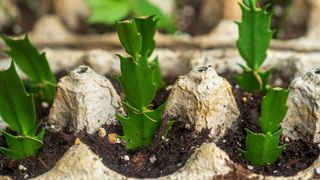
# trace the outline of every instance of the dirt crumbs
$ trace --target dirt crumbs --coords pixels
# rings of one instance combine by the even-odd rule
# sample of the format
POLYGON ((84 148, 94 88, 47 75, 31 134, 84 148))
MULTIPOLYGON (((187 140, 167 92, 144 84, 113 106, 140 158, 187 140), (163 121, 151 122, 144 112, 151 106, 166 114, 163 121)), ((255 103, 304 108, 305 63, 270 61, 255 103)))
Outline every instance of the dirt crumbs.
MULTIPOLYGON (((319 155, 320 150, 316 143, 309 142, 304 140, 300 140, 292 141, 288 137, 282 136, 280 142, 282 144, 287 144, 287 146, 283 152, 282 155, 274 164, 261 167, 252 165, 242 157, 238 148, 245 149, 246 135, 245 128, 249 128, 255 132, 261 132, 261 131, 258 125, 258 119, 260 114, 260 110, 261 100, 262 95, 255 95, 243 93, 241 90, 235 89, 234 92, 238 105, 241 115, 237 121, 237 126, 233 125, 226 133, 226 135, 216 144, 221 148, 229 155, 231 160, 240 164, 245 168, 237 168, 240 174, 250 170, 256 173, 265 175, 280 176, 290 176, 294 175, 298 172, 307 168, 316 160, 319 155)), ((226 178, 233 175, 236 176, 233 172, 232 174, 226 175, 226 178)))
MULTIPOLYGON (((35 177, 44 173, 50 170, 63 155, 73 144, 75 139, 71 132, 64 131, 63 133, 55 133, 48 131, 46 131, 44 139, 44 146, 40 153, 36 156, 31 157, 24 160, 12 160, 8 159, 2 154, 0 154, 0 175, 4 175, 9 176, 13 179, 22 179, 35 177)), ((4 138, 1 135, 0 140, 0 146, 6 146, 4 138)))
MULTIPOLYGON (((150 149, 126 150, 124 145, 116 141, 116 144, 108 142, 108 136, 100 137, 98 131, 95 135, 83 134, 79 136, 84 143, 88 144, 92 151, 102 158, 105 165, 111 169, 119 173, 129 177, 142 178, 154 178, 170 174, 183 167, 186 162, 195 150, 198 147, 203 143, 209 141, 209 130, 203 130, 200 134, 196 135, 193 127, 188 126, 180 121, 176 121, 173 126, 167 138, 155 138, 155 141, 150 149)), ((121 125, 116 125, 112 126, 104 126, 107 133, 105 134, 115 134, 121 135, 123 134, 121 125)))
MULTIPOLYGON (((142 178, 154 178, 170 174, 174 172, 183 166, 198 146, 205 142, 210 141, 209 134, 210 130, 204 130, 199 134, 195 134, 194 127, 187 125, 181 121, 175 121, 172 128, 167 137, 162 136, 165 132, 166 122, 170 119, 165 116, 158 133, 153 142, 148 149, 143 149, 129 150, 125 149, 125 146, 115 135, 123 135, 122 127, 118 124, 114 125, 106 125, 93 135, 88 134, 84 132, 79 133, 78 136, 81 140, 91 148, 91 150, 99 156, 104 164, 111 169, 123 175, 131 177, 142 178)), ((158 91, 152 103, 152 108, 156 108, 167 100, 171 90, 171 86, 177 78, 176 74, 164 77, 164 80, 168 87, 158 91)), ((123 92, 119 83, 113 76, 105 75, 111 82, 119 94, 123 97, 123 92)))

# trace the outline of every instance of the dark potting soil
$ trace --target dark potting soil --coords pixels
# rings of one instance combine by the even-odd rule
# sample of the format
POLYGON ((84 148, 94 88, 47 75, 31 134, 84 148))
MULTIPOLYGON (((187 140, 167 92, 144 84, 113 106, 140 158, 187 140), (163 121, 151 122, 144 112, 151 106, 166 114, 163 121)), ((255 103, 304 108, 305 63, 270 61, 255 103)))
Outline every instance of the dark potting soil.
POLYGON ((269 80, 269 84, 273 87, 277 87, 288 88, 290 84, 293 79, 294 75, 293 74, 291 75, 285 75, 282 71, 276 70, 274 70, 271 74, 269 80))
MULTIPOLYGON (((13 160, 7 159, 4 155, 0 153, 0 175, 6 175, 11 177, 14 179, 21 179, 35 177, 45 172, 49 171, 62 156, 73 144, 75 138, 71 132, 65 130, 61 133, 57 133, 46 130, 44 140, 44 146, 42 150, 35 156, 28 158, 24 160, 13 160), (26 170, 19 170, 19 164, 27 168, 26 170)), ((50 110, 51 104, 43 103, 37 103, 36 106, 36 112, 39 123, 44 124, 45 119, 48 115, 50 110)), ((67 74, 64 70, 55 75, 58 80, 67 74)), ((0 146, 7 147, 6 142, 3 136, 0 136, 0 146)))
MULTIPOLYGON (((113 145, 108 143, 106 138, 101 138, 97 135, 79 134, 82 140, 88 144, 94 152, 104 159, 103 162, 111 168, 127 176, 144 177, 155 177, 171 173, 183 166, 196 147, 209 139, 208 136, 209 130, 205 130, 197 136, 195 136, 193 128, 186 128, 183 123, 177 121, 174 125, 166 141, 162 139, 160 134, 164 132, 164 128, 160 128, 158 136, 155 140, 150 148, 146 150, 137 150, 128 152, 122 144, 117 144, 113 145), (123 160, 124 154, 134 158, 127 162, 123 160), (155 162, 151 163, 149 158, 156 158, 155 162), (150 169, 144 173, 140 173, 145 169, 150 169), (110 162, 105 160, 114 160, 110 162)), ((20 179, 34 177, 43 173, 51 169, 62 156, 65 152, 73 143, 75 138, 70 132, 58 134, 47 131, 44 141, 44 147, 38 155, 24 160, 11 160, 7 159, 2 155, 0 155, 0 164, 3 164, 0 168, 0 175, 7 175, 15 179, 20 179), (28 169, 25 170, 19 170, 19 165, 22 165, 28 169)), ((167 98, 170 92, 168 89, 163 89, 158 92, 153 105, 156 107, 163 103, 167 98)), ((40 104, 37 106, 37 112, 39 119, 42 119, 48 115, 50 106, 46 107, 40 104)), ((117 125, 118 126, 105 126, 108 133, 113 133, 122 134, 121 126, 117 125)), ((113 78, 110 76, 108 77, 117 90, 121 93, 121 89, 118 82, 113 78)), ((177 77, 167 77, 165 80, 166 84, 173 84, 177 77)), ((0 141, 0 145, 6 146, 3 137, 0 141)), ((57 79, 66 74, 62 72, 57 75, 57 79)))
MULTIPOLYGON (((35 177, 44 173, 50 170, 69 148, 73 145, 75 138, 71 132, 65 131, 61 133, 57 133, 51 132, 47 130, 45 133, 44 141, 44 145, 40 152, 35 156, 30 157, 24 160, 14 160, 8 159, 0 152, 0 175, 4 175, 9 176, 13 179, 22 179, 35 177), (21 168, 22 166, 26 168, 19 169, 19 165, 21 168)), ((0 146, 6 147, 5 141, 3 137, 4 136, 0 136, 0 146)))
POLYGON ((274 164, 265 166, 255 166, 253 165, 242 157, 238 148, 245 149, 245 145, 246 135, 245 128, 248 128, 255 132, 262 132, 258 124, 258 119, 260 115, 260 108, 262 95, 256 94, 248 94, 238 89, 234 88, 234 93, 241 115, 233 126, 227 130, 225 136, 216 144, 228 154, 231 160, 242 165, 244 167, 235 167, 238 174, 232 173, 222 176, 225 178, 234 178, 240 174, 248 174, 248 167, 253 167, 252 171, 260 174, 276 176, 290 176, 294 175, 298 172, 307 168, 319 157, 320 150, 316 143, 303 140, 291 140, 287 137, 281 135, 280 144, 287 144, 287 146, 278 160, 274 164))
MULTIPOLYGON (((174 172, 183 166, 198 146, 205 142, 210 141, 208 135, 210 131, 209 129, 204 130, 199 134, 195 134, 194 127, 186 126, 185 121, 178 120, 174 123, 172 128, 165 140, 162 138, 165 130, 166 124, 169 118, 165 116, 162 122, 162 124, 151 146, 147 149, 127 150, 123 144, 110 144, 107 137, 100 138, 98 134, 90 135, 83 132, 78 135, 82 141, 89 145, 92 151, 99 155, 101 157, 104 164, 113 170, 126 176, 140 178, 155 178, 161 176, 167 175, 174 172), (125 160, 125 156, 129 156, 129 160, 125 160)), ((157 92, 155 99, 152 103, 154 108, 155 108, 164 103, 167 99, 170 93, 170 88, 164 88, 157 92)), ((114 125, 107 125, 103 126, 108 134, 116 133, 118 135, 123 135, 122 127, 118 124, 114 125)), ((114 76, 106 75, 106 76, 112 83, 119 94, 123 97, 123 93, 119 83, 114 76)), ((173 75, 164 77, 165 85, 172 85, 178 77, 173 75)))
MULTIPOLYGON (((154 178, 170 174, 183 167, 186 162, 192 154, 201 144, 210 140, 208 136, 210 129, 203 130, 200 134, 196 135, 193 127, 188 128, 184 122, 176 121, 173 126, 166 139, 161 138, 158 134, 153 143, 148 149, 126 150, 124 144, 110 144, 107 137, 101 138, 97 133, 93 135, 85 134, 81 135, 80 139, 87 144, 88 144, 92 151, 99 155, 106 166, 115 171, 129 177, 144 178, 154 178), (126 160, 125 156, 130 158, 126 160)), ((119 125, 102 126, 106 129, 107 134, 114 133, 121 135, 123 134, 122 127, 119 125)))

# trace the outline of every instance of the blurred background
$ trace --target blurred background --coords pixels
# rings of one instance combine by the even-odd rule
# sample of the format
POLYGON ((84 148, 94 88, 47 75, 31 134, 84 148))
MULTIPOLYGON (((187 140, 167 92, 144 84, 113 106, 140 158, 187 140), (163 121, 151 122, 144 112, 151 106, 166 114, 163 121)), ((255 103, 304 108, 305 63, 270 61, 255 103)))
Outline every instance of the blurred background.
MULTIPOLYGON (((114 32, 114 21, 126 19, 136 15, 140 16, 145 15, 156 14, 160 20, 158 24, 161 33, 166 34, 175 35, 196 36, 209 34, 218 26, 221 21, 226 20, 235 21, 240 19, 241 15, 238 0, 0 0, 0 33, 8 35, 18 35, 33 31, 53 31, 60 32, 62 28, 64 31, 72 34, 81 35, 101 34, 114 32)), ((276 30, 274 38, 281 39, 294 39, 304 36, 307 32, 309 26, 312 26, 311 18, 315 0, 258 0, 261 5, 271 4, 268 10, 273 12, 272 28, 276 30)))

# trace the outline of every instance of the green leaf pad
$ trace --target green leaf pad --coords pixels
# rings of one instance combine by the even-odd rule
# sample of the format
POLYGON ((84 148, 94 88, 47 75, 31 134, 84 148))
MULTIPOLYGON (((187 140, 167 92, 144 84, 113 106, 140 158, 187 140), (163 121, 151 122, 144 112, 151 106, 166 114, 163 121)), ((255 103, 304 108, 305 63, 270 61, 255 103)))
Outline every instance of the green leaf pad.
POLYGON ((29 80, 31 80, 33 84, 39 87, 39 93, 44 101, 51 102, 53 101, 55 93, 56 79, 50 68, 47 60, 44 53, 40 54, 34 46, 30 42, 27 36, 23 39, 14 40, 9 38, 5 36, 1 36, 10 50, 6 51, 8 55, 12 58, 22 71, 28 76, 29 80))
POLYGON ((0 114, 4 121, 8 124, 9 128, 17 133, 17 135, 12 135, 4 131, 0 131, 1 134, 3 134, 7 142, 8 148, 0 147, 0 151, 10 158, 19 159, 23 159, 36 154, 42 146, 42 141, 44 134, 44 128, 37 134, 36 114, 35 109, 33 97, 32 95, 28 95, 26 92, 22 82, 18 76, 16 72, 13 60, 9 69, 5 71, 0 71, 0 92, 0 114))

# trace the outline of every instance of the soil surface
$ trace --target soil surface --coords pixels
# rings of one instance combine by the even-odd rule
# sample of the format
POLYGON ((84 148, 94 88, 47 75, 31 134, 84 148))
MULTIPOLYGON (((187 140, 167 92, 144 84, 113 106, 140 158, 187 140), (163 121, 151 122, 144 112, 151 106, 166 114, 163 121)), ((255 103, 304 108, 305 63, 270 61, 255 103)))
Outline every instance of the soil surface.
MULTIPOLYGON (((35 177, 44 173, 50 170, 63 155, 73 144, 75 139, 71 132, 65 131, 61 133, 54 133, 46 130, 44 140, 43 139, 44 144, 43 148, 38 155, 30 157, 24 160, 12 160, 8 159, 0 152, 0 175, 4 175, 9 176, 13 179, 22 179, 35 177)), ((0 135, 0 146, 8 147, 6 146, 4 138, 0 135)))
MULTIPOLYGON (((153 178, 170 174, 174 172, 183 166, 192 154, 202 143, 211 141, 208 135, 211 130, 205 129, 200 134, 195 134, 194 128, 185 121, 178 118, 174 118, 175 122, 167 137, 163 138, 166 123, 170 118, 165 115, 161 127, 152 144, 148 149, 140 149, 127 151, 123 143, 111 144, 108 140, 107 136, 102 138, 97 133, 92 135, 82 132, 77 135, 84 142, 100 157, 105 165, 117 172, 127 176, 139 178, 153 178)), ((262 94, 248 94, 236 88, 232 80, 234 73, 226 72, 221 75, 230 80, 234 87, 234 92, 241 114, 236 124, 229 128, 225 136, 218 142, 218 146, 227 152, 231 159, 240 164, 234 164, 235 173, 228 174, 220 177, 226 179, 233 179, 238 177, 242 178, 247 174, 254 172, 266 175, 282 176, 288 176, 293 175, 311 165, 319 155, 320 151, 317 144, 312 143, 301 140, 297 141, 292 141, 286 137, 281 137, 281 144, 288 144, 281 157, 274 165, 270 165, 263 167, 252 166, 249 162, 245 161, 239 153, 238 148, 245 149, 245 141, 246 133, 243 128, 248 128, 256 132, 260 132, 258 122, 262 94)), ((8 160, 0 153, 0 175, 8 175, 15 179, 22 179, 28 177, 34 177, 43 173, 51 169, 69 147, 73 145, 75 138, 71 132, 65 131, 62 133, 53 133, 47 130, 44 140, 44 146, 38 155, 24 160, 8 160), (27 168, 26 170, 19 170, 19 164, 27 168)), ((170 87, 159 91, 153 103, 154 107, 160 106, 166 100, 170 92, 170 87)), ((275 73, 271 79, 271 84, 278 84, 283 87, 287 87, 290 79, 282 77, 281 73, 275 73), (280 79, 282 83, 274 83, 280 79)), ((108 134, 116 133, 118 135, 123 135, 122 127, 118 124, 103 126, 108 134)), ((37 110, 39 118, 47 117, 49 107, 44 107, 41 105, 37 110)), ((115 87, 119 94, 123 94, 120 85, 113 76, 106 75, 115 87)), ((176 80, 176 76, 172 75, 164 78, 166 84, 170 86, 176 80)), ((6 146, 3 137, 0 137, 0 146, 6 146)), ((62 77, 66 73, 60 72, 57 78, 62 77)))
MULTIPOLYGON (((309 167, 317 158, 319 156, 320 150, 316 143, 309 142, 309 141, 301 140, 291 141, 288 137, 282 136, 280 140, 280 144, 287 144, 287 146, 283 152, 282 155, 274 164, 265 166, 256 166, 252 165, 242 157, 238 148, 245 149, 246 135, 245 128, 249 128, 254 132, 262 132, 258 124, 258 119, 260 115, 260 110, 262 94, 249 94, 245 93, 239 89, 234 88, 234 93, 241 115, 233 126, 227 130, 226 135, 216 144, 221 148, 226 151, 232 161, 241 164, 244 168, 237 167, 238 173, 246 174, 248 169, 256 173, 265 175, 280 176, 291 176, 296 174, 296 173, 309 167)), ((225 176, 225 178, 230 177, 236 178, 234 173, 225 176)))
MULTIPOLYGON (((35 177, 48 171, 49 171, 62 156, 73 144, 75 137, 74 139, 73 133, 65 130, 61 133, 56 133, 46 130, 44 140, 44 146, 38 155, 29 158, 24 160, 12 160, 6 159, 4 155, 0 152, 0 175, 6 175, 11 177, 14 179, 21 179, 35 177), (19 165, 21 165, 27 168, 26 170, 19 170, 19 165)), ((45 103, 38 103, 36 106, 37 119, 40 119, 39 123, 43 124, 43 128, 44 127, 48 126, 45 124, 46 118, 49 114, 51 104, 45 103)), ((64 70, 55 75, 58 80, 67 74, 64 70)), ((5 139, 0 135, 0 146, 7 147, 5 139)))
MULTIPOLYGON (((197 147, 203 143, 210 140, 208 136, 210 130, 204 130, 199 134, 195 134, 192 126, 186 124, 181 121, 176 121, 166 139, 162 138, 165 131, 165 125, 170 118, 165 117, 158 133, 149 149, 142 149, 127 151, 123 144, 110 144, 107 138, 101 138, 96 134, 92 135, 82 132, 77 135, 81 140, 89 145, 91 149, 103 159, 103 163, 112 169, 127 176, 138 177, 157 177, 169 174, 175 171, 184 165, 197 147), (129 161, 123 160, 126 155, 131 158, 129 161)), ((44 146, 37 155, 24 160, 12 160, 8 159, 2 154, 0 154, 0 175, 6 175, 15 179, 19 179, 35 177, 50 170, 63 155, 74 143, 75 137, 71 132, 65 131, 62 133, 53 133, 47 129, 44 140, 44 146)), ((159 90, 153 103, 154 108, 165 102, 170 92, 170 88, 159 90)), ((42 121, 46 121, 51 104, 37 104, 37 117, 42 121)), ((108 134, 111 133, 123 134, 122 127, 118 124, 111 126, 104 126, 108 134)), ((117 80, 112 76, 107 76, 120 94, 122 94, 121 87, 117 80)), ((177 76, 169 76, 164 79, 167 84, 173 84, 177 76)), ((0 146, 6 147, 5 139, 0 136, 0 146)), ((66 72, 61 72, 56 75, 58 80, 64 76, 66 72)))
MULTIPOLYGON (((124 145, 120 143, 116 144, 110 144, 107 137, 100 138, 97 132, 95 135, 84 134, 80 137, 82 141, 89 145, 92 151, 96 153, 100 157, 101 157, 104 164, 111 169, 119 173, 129 177, 144 178, 154 178, 170 174, 176 171, 183 166, 192 154, 201 144, 210 140, 208 136, 210 130, 203 130, 198 136, 194 132, 194 128, 186 126, 184 122, 180 121, 176 121, 169 133, 167 138, 156 138, 149 149, 126 150, 124 145)), ((113 126, 103 126, 106 130, 107 134, 115 133, 118 135, 123 135, 122 127, 118 124, 113 126)), ((161 135, 156 137, 162 137, 161 135)))
MULTIPOLYGON (((142 149, 130 150, 128 151, 123 143, 119 143, 113 144, 109 142, 107 137, 100 137, 98 132, 92 135, 83 132, 78 135, 83 142, 89 145, 92 151, 102 158, 104 164, 111 169, 126 176, 140 178, 154 178, 170 174, 174 172, 183 166, 198 146, 199 147, 202 143, 210 141, 209 134, 210 130, 206 129, 199 134, 196 134, 194 128, 185 121, 178 118, 173 118, 175 121, 170 132, 166 138, 163 136, 165 132, 167 121, 172 119, 164 115, 161 127, 149 149, 142 149)), ((167 99, 170 93, 170 88, 166 88, 157 92, 156 96, 153 102, 153 109, 164 103, 167 99)), ((122 125, 116 124, 114 125, 105 125, 102 127, 106 130, 107 134, 112 134, 123 135, 122 125)), ((123 97, 123 93, 120 84, 113 76, 107 75, 106 76, 112 83, 119 94, 123 97)), ((164 81, 169 86, 175 82, 177 76, 172 75, 164 77, 164 81)))

